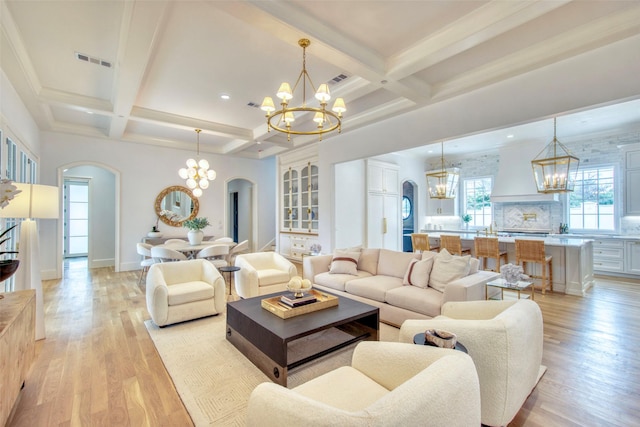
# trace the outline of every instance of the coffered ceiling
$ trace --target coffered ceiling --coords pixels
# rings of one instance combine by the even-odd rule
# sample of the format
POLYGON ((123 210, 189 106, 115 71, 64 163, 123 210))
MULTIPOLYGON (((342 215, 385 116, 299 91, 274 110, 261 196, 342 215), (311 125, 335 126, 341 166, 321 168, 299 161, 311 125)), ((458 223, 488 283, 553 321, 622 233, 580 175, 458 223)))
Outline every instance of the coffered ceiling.
MULTIPOLYGON (((309 0, 291 1, 111 1, 3 0, 1 4, 1 65, 41 129, 146 144, 192 149, 196 139, 194 128, 201 128, 201 151, 261 159, 316 140, 312 137, 295 137, 291 143, 281 133, 268 133, 263 112, 257 107, 265 96, 273 96, 282 80, 293 84, 302 66, 302 51, 297 42, 302 36, 312 40, 307 52, 307 67, 315 85, 329 81, 333 97, 342 96, 347 104, 343 134, 376 121, 471 92, 565 59, 640 34, 640 1, 315 1, 309 0)), ((630 103, 631 113, 611 114, 607 126, 614 127, 619 116, 640 125, 639 104, 630 103)))

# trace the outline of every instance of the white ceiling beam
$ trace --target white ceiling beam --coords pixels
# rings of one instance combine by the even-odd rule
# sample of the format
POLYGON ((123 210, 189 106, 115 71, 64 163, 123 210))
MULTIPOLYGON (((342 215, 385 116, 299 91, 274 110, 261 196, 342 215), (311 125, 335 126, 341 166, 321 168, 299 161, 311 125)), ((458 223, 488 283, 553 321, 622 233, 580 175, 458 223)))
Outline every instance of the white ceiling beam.
POLYGON ((187 117, 140 107, 133 107, 131 113, 130 120, 144 122, 154 123, 176 128, 191 130, 199 128, 207 133, 229 138, 235 138, 245 140, 253 140, 253 133, 251 130, 214 122, 187 117))
POLYGON ((570 0, 555 1, 513 2, 506 2, 502 0, 495 0, 464 16, 449 26, 389 58, 388 65, 388 77, 395 79, 401 79, 439 63, 489 40, 555 9, 569 2, 570 0))
POLYGON ((109 130, 109 136, 120 139, 124 133, 132 109, 137 96, 150 60, 159 37, 159 33, 164 24, 165 17, 169 10, 168 2, 164 0, 151 1, 132 1, 124 3, 124 10, 122 18, 114 81, 114 90, 111 96, 115 115, 109 130))
POLYGON ((640 5, 614 14, 606 16, 597 20, 570 30, 532 46, 526 50, 519 51, 474 69, 434 86, 434 100, 440 100, 461 94, 550 64, 606 45, 640 33, 640 5))

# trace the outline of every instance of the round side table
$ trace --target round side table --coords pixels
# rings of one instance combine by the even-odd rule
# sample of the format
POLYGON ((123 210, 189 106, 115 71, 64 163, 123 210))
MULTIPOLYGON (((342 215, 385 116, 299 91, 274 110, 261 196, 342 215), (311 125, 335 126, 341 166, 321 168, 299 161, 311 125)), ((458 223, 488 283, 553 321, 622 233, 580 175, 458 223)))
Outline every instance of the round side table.
MULTIPOLYGON (((419 333, 414 336, 413 340, 414 344, 425 345, 431 345, 425 343, 425 334, 423 333, 419 333)), ((456 350, 463 351, 464 353, 468 353, 468 352, 465 346, 459 342, 457 342, 454 348, 456 350)))
POLYGON ((242 268, 235 266, 223 266, 218 268, 219 271, 223 273, 223 277, 226 272, 228 275, 227 281, 229 285, 229 295, 233 294, 232 293, 232 283, 233 285, 232 273, 233 273, 240 270, 242 268))

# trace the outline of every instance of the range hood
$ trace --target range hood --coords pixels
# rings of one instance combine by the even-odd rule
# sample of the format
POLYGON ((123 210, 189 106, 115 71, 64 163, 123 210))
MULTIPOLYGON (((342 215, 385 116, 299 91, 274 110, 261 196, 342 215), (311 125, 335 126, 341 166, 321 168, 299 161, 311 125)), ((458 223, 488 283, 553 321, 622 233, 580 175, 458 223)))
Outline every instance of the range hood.
POLYGON ((501 149, 497 174, 495 175, 491 198, 492 202, 533 202, 558 201, 557 194, 552 194, 538 193, 532 170, 531 162, 546 145, 544 142, 530 142, 526 143, 516 143, 501 149))

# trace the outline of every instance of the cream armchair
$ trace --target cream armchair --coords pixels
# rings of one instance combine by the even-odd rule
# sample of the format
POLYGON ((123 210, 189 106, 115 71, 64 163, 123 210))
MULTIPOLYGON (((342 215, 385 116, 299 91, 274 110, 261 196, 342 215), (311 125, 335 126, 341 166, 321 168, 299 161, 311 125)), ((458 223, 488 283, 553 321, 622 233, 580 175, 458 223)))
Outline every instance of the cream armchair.
POLYGON ((406 320, 402 325, 400 332, 400 341, 413 342, 414 335, 433 328, 449 331, 456 334, 459 342, 465 346, 474 362, 479 376, 482 407, 482 424, 490 426, 503 426, 512 421, 546 369, 541 365, 543 346, 543 324, 541 312, 537 304, 529 300, 517 300, 513 301, 493 301, 449 302, 442 306, 442 315, 429 320, 406 320))
POLYGON ((226 290, 225 281, 212 263, 205 259, 153 264, 148 270, 146 282, 146 296, 147 308, 154 323, 161 327, 166 325, 216 314, 223 312, 226 306, 226 290))
POLYGON ((262 383, 255 388, 249 399, 247 414, 248 425, 265 427, 298 426, 411 426, 428 425, 433 427, 480 426, 480 400, 478 378, 472 361, 469 356, 459 351, 404 343, 376 342, 365 341, 358 344, 354 352, 351 366, 339 368, 292 389, 288 389, 273 383, 262 383))
POLYGON ((271 252, 260 252, 238 255, 235 259, 235 266, 240 267, 240 270, 234 273, 236 293, 243 298, 248 298, 281 291, 286 290, 286 286, 291 278, 297 275, 297 270, 296 266, 280 254, 271 252))

